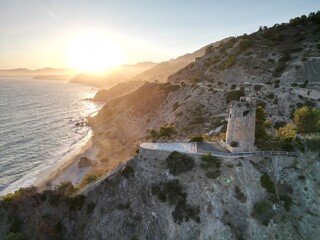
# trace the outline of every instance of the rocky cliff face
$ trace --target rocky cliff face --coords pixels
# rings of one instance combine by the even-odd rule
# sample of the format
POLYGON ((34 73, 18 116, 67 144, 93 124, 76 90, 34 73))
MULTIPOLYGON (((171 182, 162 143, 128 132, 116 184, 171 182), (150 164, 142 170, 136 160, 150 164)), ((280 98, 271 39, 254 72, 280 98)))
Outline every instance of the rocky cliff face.
POLYGON ((144 83, 145 82, 139 81, 126 81, 128 82, 123 82, 118 84, 114 86, 109 89, 103 89, 96 93, 96 94, 92 100, 96 102, 107 102, 113 99, 118 98, 122 96, 126 95, 136 90, 141 87, 144 83))
POLYGON ((190 170, 173 176, 168 170, 165 159, 170 154, 161 152, 145 151, 130 161, 117 173, 102 182, 85 197, 78 197, 74 200, 63 200, 48 193, 29 195, 10 203, 0 203, 0 240, 10 232, 18 232, 28 239, 191 239, 316 239, 320 233, 318 228, 320 211, 319 207, 318 188, 320 181, 318 174, 320 170, 319 158, 302 157, 298 158, 286 157, 260 157, 241 159, 220 159, 221 163, 214 166, 209 166, 199 158, 195 157, 195 166, 190 170), (261 180, 267 174, 271 178, 267 184, 261 180), (217 176, 208 173, 213 169, 220 172, 217 176))

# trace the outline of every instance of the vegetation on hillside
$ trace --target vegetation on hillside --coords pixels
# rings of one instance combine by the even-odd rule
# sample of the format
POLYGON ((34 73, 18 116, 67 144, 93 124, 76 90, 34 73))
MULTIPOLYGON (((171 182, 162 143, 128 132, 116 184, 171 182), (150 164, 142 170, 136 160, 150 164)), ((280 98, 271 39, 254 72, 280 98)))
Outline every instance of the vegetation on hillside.
POLYGON ((170 125, 163 125, 165 126, 161 126, 157 131, 157 129, 153 129, 149 130, 148 137, 149 138, 155 141, 155 140, 159 140, 160 138, 164 138, 173 139, 175 135, 179 133, 178 132, 174 126, 170 125))
POLYGON ((175 176, 180 174, 191 170, 195 165, 194 159, 191 157, 185 154, 179 152, 173 151, 168 157, 166 160, 167 169, 169 169, 169 172, 175 176))
POLYGON ((294 115, 294 122, 298 132, 303 133, 307 133, 316 132, 320 131, 320 111, 314 108, 307 106, 295 110, 294 115))

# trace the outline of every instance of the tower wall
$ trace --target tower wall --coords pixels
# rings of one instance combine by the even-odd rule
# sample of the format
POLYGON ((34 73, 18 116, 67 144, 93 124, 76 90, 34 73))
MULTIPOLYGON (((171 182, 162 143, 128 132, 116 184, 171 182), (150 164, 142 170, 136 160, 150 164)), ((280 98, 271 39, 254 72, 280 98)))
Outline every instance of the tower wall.
POLYGON ((233 101, 230 105, 230 109, 228 119, 228 124, 226 138, 226 142, 228 147, 232 152, 247 151, 253 150, 254 146, 255 138, 255 130, 256 108, 256 103, 255 99, 246 98, 242 97, 239 101, 233 101))

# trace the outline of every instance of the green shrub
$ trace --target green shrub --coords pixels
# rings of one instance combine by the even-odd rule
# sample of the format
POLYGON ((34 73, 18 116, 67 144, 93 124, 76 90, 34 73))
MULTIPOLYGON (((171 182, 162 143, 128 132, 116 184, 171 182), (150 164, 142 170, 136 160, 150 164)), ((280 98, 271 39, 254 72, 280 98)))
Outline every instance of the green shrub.
POLYGON ((48 199, 48 203, 52 206, 58 206, 60 203, 62 199, 62 196, 57 194, 53 192, 49 194, 47 195, 49 195, 48 199))
POLYGON ((207 155, 203 155, 201 158, 202 161, 201 166, 206 171, 205 175, 209 178, 215 179, 219 177, 221 175, 221 171, 219 170, 221 165, 221 160, 220 160, 216 157, 209 154, 207 155))
POLYGON ((168 125, 164 125, 166 126, 162 126, 159 131, 159 137, 170 137, 178 133, 174 126, 168 125))
POLYGON ((74 197, 71 197, 67 198, 67 202, 69 206, 70 211, 74 211, 82 209, 82 207, 85 201, 86 197, 83 195, 78 195, 74 197))
POLYGON ((274 86, 274 88, 279 88, 280 86, 280 80, 276 80, 274 86))
POLYGON ((179 201, 184 200, 187 196, 183 189, 182 185, 180 184, 179 180, 175 179, 167 182, 160 182, 157 184, 152 184, 151 189, 151 191, 152 195, 157 196, 160 201, 165 202, 168 200, 169 204, 174 204, 178 202, 179 201))
POLYGON ((0 203, 9 204, 10 204, 13 202, 18 203, 31 198, 35 197, 38 193, 37 194, 37 189, 34 187, 28 187, 26 188, 21 188, 17 190, 13 193, 10 193, 4 196, 3 199, 0 200, 0 203))
POLYGON ((307 106, 295 110, 294 115, 294 122, 299 133, 309 133, 316 132, 320 130, 320 111, 314 108, 307 106))
POLYGON ((148 137, 155 140, 158 139, 158 134, 157 130, 153 129, 151 129, 150 131, 149 129, 148 137))
POLYGON ((191 157, 185 154, 174 151, 174 152, 171 153, 166 160, 167 169, 168 168, 170 173, 174 175, 178 175, 181 173, 183 173, 191 170, 195 166, 194 159, 191 157))
POLYGON ((276 189, 274 184, 269 175, 265 173, 266 174, 263 174, 260 178, 260 182, 262 187, 266 189, 267 192, 274 194, 276 194, 276 189))
POLYGON ((201 160, 205 162, 208 162, 216 164, 220 164, 220 160, 216 157, 211 155, 212 154, 207 154, 202 156, 201 155, 201 160))
POLYGON ((76 189, 71 182, 72 181, 65 181, 67 182, 63 182, 56 186, 54 190, 55 193, 61 196, 70 196, 75 193, 76 189))
POLYGON ((25 239, 22 234, 23 233, 17 232, 11 232, 6 236, 5 240, 21 240, 25 239))
POLYGON ((226 102, 229 103, 234 100, 239 100, 241 96, 242 97, 245 96, 244 90, 239 89, 241 90, 236 90, 227 92, 226 95, 226 102))
POLYGON ((231 55, 229 56, 228 56, 227 60, 224 61, 220 67, 220 69, 225 70, 223 69, 227 69, 231 67, 235 64, 236 56, 232 55, 231 55))
POLYGON ((237 199, 242 202, 246 202, 246 197, 242 192, 238 186, 235 186, 235 190, 236 196, 237 199))
POLYGON ((273 99, 275 95, 272 93, 271 93, 266 96, 266 97, 270 99, 273 99))
POLYGON ((256 91, 260 91, 262 87, 262 85, 254 85, 254 90, 256 91))
POLYGON ((205 54, 207 54, 211 52, 212 52, 213 48, 213 47, 214 46, 210 45, 206 47, 205 50, 205 54))
POLYGON ((291 60, 291 55, 287 53, 286 53, 281 57, 279 58, 278 62, 286 62, 291 60))
POLYGON ((191 142, 203 142, 204 141, 203 137, 198 135, 199 136, 194 136, 188 141, 191 142))
POLYGON ((165 125, 159 128, 161 129, 158 130, 154 129, 150 129, 148 132, 148 138, 149 138, 153 140, 157 140, 162 137, 168 137, 170 138, 177 134, 178 132, 174 126, 169 125, 165 125))
MULTIPOLYGON (((274 71, 274 75, 275 77, 279 77, 283 71, 284 71, 287 66, 284 62, 279 62, 277 66, 274 71)), ((277 86, 276 84, 275 86, 277 86)))
POLYGON ((172 211, 172 216, 174 220, 174 222, 180 224, 183 222, 188 222, 190 218, 194 220, 195 222, 200 223, 201 221, 199 215, 200 210, 199 206, 195 207, 193 207, 187 204, 185 200, 182 200, 178 202, 173 212, 172 211))
POLYGON ((254 204, 253 209, 252 215, 256 217, 262 216, 263 215, 269 211, 272 207, 271 203, 268 201, 260 201, 262 202, 258 202, 254 204))
POLYGON ((219 170, 207 170, 205 174, 206 176, 207 177, 211 179, 216 179, 221 175, 221 171, 219 170))
POLYGON ((320 152, 320 137, 318 136, 314 136, 312 137, 308 137, 304 139, 304 143, 305 145, 307 150, 313 152, 320 152))
POLYGON ((95 174, 88 174, 87 176, 86 174, 85 180, 88 184, 97 180, 98 178, 99 177, 95 174))
POLYGON ((21 219, 17 216, 14 217, 9 230, 11 232, 16 233, 21 231, 21 228, 23 223, 21 219))
POLYGON ((226 50, 233 47, 237 40, 234 36, 233 38, 232 38, 227 42, 223 44, 222 43, 219 47, 221 53, 225 52, 226 50))
POLYGON ((307 86, 309 81, 307 80, 305 80, 304 83, 299 85, 299 87, 304 88, 307 86))
POLYGON ((59 221, 55 224, 54 229, 54 230, 56 233, 60 233, 62 231, 63 227, 63 225, 61 221, 59 221))
POLYGON ((292 198, 288 195, 282 195, 278 198, 284 202, 284 209, 285 207, 286 211, 290 211, 291 206, 293 203, 293 202, 292 198))
POLYGON ((89 204, 87 206, 86 212, 87 214, 91 214, 95 208, 96 206, 97 205, 93 202, 89 202, 89 204))
POLYGON ((120 204, 116 207, 120 210, 126 210, 130 209, 130 203, 129 202, 124 204, 120 204))
POLYGON ((302 108, 304 105, 305 104, 301 102, 297 102, 299 103, 296 103, 296 107, 298 108, 302 108))
POLYGON ((259 144, 264 142, 268 137, 268 135, 266 131, 266 112, 264 108, 260 106, 258 106, 256 110, 256 121, 255 136, 256 142, 259 146, 259 144))
POLYGON ((241 52, 242 52, 249 48, 252 44, 252 42, 248 39, 241 39, 239 43, 239 47, 241 52))
POLYGON ((167 201, 167 195, 163 188, 163 183, 161 182, 158 184, 152 184, 151 189, 151 191, 152 195, 157 196, 160 201, 165 202, 167 201))
POLYGON ((134 170, 130 165, 126 165, 126 166, 121 172, 122 176, 126 178, 133 177, 134 175, 134 170))
POLYGON ((289 142, 293 140, 297 134, 295 125, 291 123, 289 123, 284 126, 279 128, 276 132, 276 136, 280 138, 282 141, 289 142))

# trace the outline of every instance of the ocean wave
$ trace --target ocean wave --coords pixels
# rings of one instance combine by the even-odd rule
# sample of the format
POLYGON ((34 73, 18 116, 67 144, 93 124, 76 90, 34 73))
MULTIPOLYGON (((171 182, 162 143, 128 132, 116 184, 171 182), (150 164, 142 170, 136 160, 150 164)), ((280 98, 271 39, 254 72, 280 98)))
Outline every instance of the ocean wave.
POLYGON ((26 187, 33 184, 39 173, 56 164, 62 163, 64 159, 77 152, 88 138, 91 132, 89 127, 76 127, 75 123, 95 112, 102 106, 98 104, 89 106, 80 99, 96 94, 97 89, 88 86, 63 83, 56 81, 47 81, 25 80, 14 79, 6 80, 0 79, 0 169, 1 173, 0 180, 0 195, 14 191, 21 187, 26 187))

